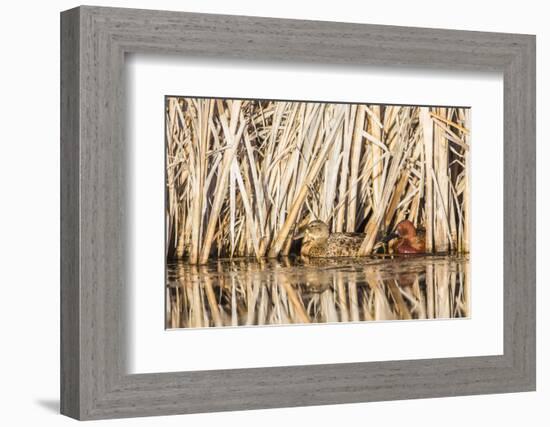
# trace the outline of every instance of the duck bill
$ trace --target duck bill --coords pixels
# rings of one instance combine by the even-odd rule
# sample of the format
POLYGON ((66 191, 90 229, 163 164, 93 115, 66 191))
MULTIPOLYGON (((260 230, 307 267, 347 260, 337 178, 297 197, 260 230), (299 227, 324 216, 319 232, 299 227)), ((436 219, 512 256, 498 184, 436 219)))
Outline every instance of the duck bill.
POLYGON ((383 244, 384 243, 387 243, 392 240, 399 237, 398 233, 392 232, 388 234, 382 239, 383 244))
POLYGON ((298 234, 294 235, 293 240, 297 240, 302 239, 305 235, 304 231, 299 232, 298 234))

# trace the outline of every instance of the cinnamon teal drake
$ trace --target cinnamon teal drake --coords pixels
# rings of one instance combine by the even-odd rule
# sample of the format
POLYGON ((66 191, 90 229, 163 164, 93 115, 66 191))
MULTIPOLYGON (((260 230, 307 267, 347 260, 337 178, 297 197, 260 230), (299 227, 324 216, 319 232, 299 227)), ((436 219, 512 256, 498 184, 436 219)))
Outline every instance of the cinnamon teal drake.
POLYGON ((394 239, 398 239, 394 245, 390 245, 395 253, 402 254, 420 254, 425 253, 425 236, 423 232, 415 228, 413 223, 409 220, 403 220, 395 226, 395 231, 387 235, 383 241, 387 243, 394 239))
POLYGON ((300 254, 305 257, 323 258, 332 257, 357 257, 359 249, 365 236, 364 234, 356 233, 331 233, 327 224, 320 220, 316 220, 309 223, 294 239, 303 238, 300 254))

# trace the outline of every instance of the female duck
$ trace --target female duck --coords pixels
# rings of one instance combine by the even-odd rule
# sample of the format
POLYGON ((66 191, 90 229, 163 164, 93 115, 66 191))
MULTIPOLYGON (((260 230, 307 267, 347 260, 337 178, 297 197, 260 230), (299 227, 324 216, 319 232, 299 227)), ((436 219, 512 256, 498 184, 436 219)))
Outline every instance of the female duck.
POLYGON ((357 233, 331 233, 327 224, 319 220, 315 220, 308 224, 302 232, 294 238, 297 239, 303 237, 302 245, 300 252, 302 256, 323 258, 328 257, 357 257, 359 249, 365 236, 357 233))
POLYGON ((422 233, 418 232, 411 221, 407 220, 403 220, 395 227, 395 232, 391 233, 384 238, 384 242, 388 242, 395 238, 398 239, 394 247, 394 252, 401 254, 420 254, 425 253, 425 237, 422 233))

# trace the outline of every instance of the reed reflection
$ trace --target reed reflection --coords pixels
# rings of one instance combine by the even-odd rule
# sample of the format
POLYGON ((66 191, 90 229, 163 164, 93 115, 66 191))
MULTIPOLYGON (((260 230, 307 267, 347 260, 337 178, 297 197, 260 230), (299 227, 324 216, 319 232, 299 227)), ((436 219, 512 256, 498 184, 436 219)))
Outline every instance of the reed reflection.
POLYGON ((319 259, 283 258, 279 260, 221 259, 213 260, 205 265, 192 265, 184 261, 175 261, 167 265, 167 299, 166 328, 195 328, 237 326, 272 325, 422 319, 442 319, 470 317, 468 255, 425 256, 336 259, 319 259))

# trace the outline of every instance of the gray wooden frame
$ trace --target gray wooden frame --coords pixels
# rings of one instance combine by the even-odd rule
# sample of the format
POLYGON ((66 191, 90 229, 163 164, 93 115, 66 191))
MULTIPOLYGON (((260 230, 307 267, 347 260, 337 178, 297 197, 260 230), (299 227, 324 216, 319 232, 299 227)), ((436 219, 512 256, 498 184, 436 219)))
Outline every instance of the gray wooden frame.
POLYGON ((313 405, 535 390, 535 37, 530 35, 505 34, 218 15, 90 7, 84 6, 61 13, 61 413, 80 419, 94 419, 313 405), (166 53, 199 57, 234 58, 326 64, 412 66, 456 70, 490 70, 504 73, 504 355, 493 356, 206 371, 128 375, 125 370, 126 327, 124 298, 128 265, 125 257, 128 231, 125 221, 126 149, 124 134, 124 57, 127 52, 166 53))

